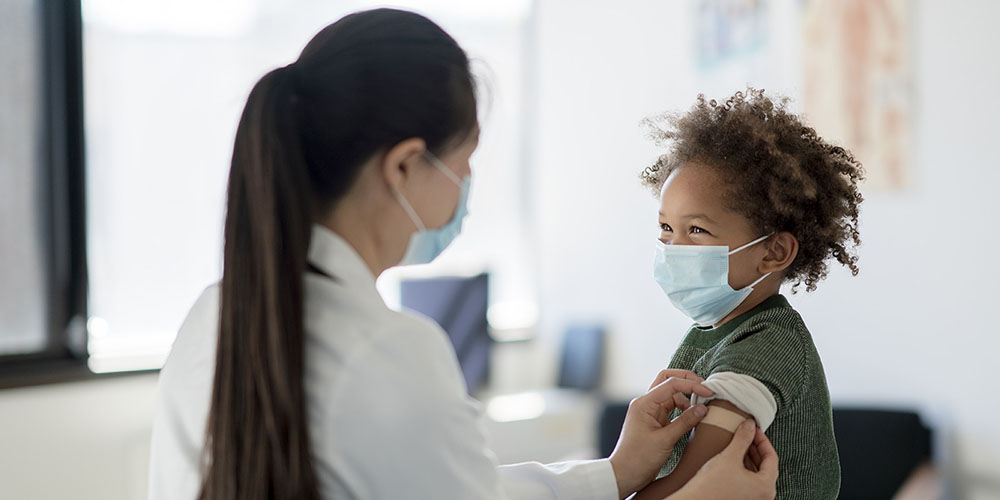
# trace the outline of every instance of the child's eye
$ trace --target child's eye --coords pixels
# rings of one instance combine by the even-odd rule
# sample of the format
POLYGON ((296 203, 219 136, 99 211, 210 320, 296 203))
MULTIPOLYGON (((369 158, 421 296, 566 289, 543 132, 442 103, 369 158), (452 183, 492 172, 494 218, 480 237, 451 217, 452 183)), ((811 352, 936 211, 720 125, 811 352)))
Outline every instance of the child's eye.
POLYGON ((667 232, 672 232, 672 228, 667 224, 663 223, 660 223, 659 225, 662 231, 667 232))
POLYGON ((696 226, 692 226, 691 231, 693 233, 702 233, 709 234, 708 231, 696 226))

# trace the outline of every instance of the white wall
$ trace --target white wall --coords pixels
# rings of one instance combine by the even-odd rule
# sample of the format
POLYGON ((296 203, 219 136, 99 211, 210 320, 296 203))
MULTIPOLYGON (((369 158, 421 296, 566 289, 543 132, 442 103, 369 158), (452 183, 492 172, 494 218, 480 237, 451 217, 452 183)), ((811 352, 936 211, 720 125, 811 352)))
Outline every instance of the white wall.
MULTIPOLYGON (((998 187, 1000 164, 996 157, 995 120, 1000 114, 1000 63, 995 55, 998 2, 984 1, 912 2, 915 85, 913 186, 900 192, 868 193, 862 216, 861 276, 836 271, 813 293, 790 297, 810 327, 824 361, 834 402, 916 407, 950 436, 957 462, 967 476, 1000 476, 1000 429, 997 425, 1000 331, 990 314, 1000 296, 995 254, 1000 248, 998 187)), ((693 2, 540 0, 537 6, 535 83, 538 88, 533 162, 543 331, 552 339, 565 323, 588 318, 607 322, 612 329, 609 392, 627 396, 645 388, 656 371, 666 365, 689 322, 669 305, 650 275, 656 204, 638 185, 637 174, 657 154, 638 126, 640 118, 663 110, 686 110, 700 90, 721 98, 750 84, 798 98, 801 92, 796 49, 795 1, 773 1, 772 53, 747 66, 706 78, 695 75, 690 46, 693 2)))
POLYGON ((67 499, 132 500, 146 498, 148 454, 155 396, 156 376, 143 374, 89 381, 0 391, 0 499, 56 500, 67 499))

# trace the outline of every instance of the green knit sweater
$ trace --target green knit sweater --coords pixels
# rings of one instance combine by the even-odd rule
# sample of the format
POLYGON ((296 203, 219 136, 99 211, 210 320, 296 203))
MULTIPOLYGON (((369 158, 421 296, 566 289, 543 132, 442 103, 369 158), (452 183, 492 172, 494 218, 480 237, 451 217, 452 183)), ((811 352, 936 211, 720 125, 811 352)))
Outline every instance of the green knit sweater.
MULTIPOLYGON (((840 467, 834 434, 830 398, 821 361, 810 335, 800 316, 780 294, 769 298, 751 310, 716 328, 702 328, 695 326, 690 329, 672 358, 669 367, 692 370, 703 378, 718 372, 736 372, 754 377, 770 389, 777 403, 777 411, 774 421, 766 433, 779 455, 780 471, 777 487, 777 500, 803 499, 808 500, 836 499, 840 488, 840 467)), ((687 444, 687 436, 677 443, 671 456, 661 470, 660 478, 674 469, 687 444)))

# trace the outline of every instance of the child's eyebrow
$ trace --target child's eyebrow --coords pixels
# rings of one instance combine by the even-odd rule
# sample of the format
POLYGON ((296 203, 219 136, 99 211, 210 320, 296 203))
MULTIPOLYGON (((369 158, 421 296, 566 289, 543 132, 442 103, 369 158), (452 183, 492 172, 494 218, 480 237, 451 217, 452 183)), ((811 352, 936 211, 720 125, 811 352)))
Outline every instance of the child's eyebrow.
POLYGON ((699 219, 704 220, 714 224, 715 222, 713 219, 705 214, 697 214, 688 214, 681 217, 688 220, 699 219))
MULTIPOLYGON (((700 219, 713 224, 718 224, 712 218, 705 214, 697 213, 699 214, 688 214, 681 217, 683 219, 689 220, 700 219)), ((661 218, 665 217, 662 210, 657 212, 661 218)))
MULTIPOLYGON (((708 216, 704 214, 688 214, 680 217, 683 219, 691 220, 694 219, 701 219, 715 224, 715 220, 708 216)), ((661 209, 658 213, 663 218, 663 212, 661 209)))

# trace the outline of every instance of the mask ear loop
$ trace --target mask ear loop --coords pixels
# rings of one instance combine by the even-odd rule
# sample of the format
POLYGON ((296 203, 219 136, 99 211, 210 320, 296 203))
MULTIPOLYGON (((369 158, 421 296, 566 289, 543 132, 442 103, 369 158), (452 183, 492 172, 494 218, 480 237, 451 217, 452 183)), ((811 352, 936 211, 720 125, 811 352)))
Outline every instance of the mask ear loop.
POLYGON ((426 231, 426 228, 413 208, 402 194, 393 186, 392 191, 400 204, 420 232, 426 231))
POLYGON ((754 287, 765 279, 773 273, 771 272, 765 274, 761 277, 749 285, 748 288, 754 289, 752 288, 754 287))
POLYGON ((429 151, 425 149, 424 155, 427 160, 440 170, 454 183, 460 187, 462 184, 462 180, 449 168, 439 159, 429 151))
MULTIPOLYGON (((727 255, 732 255, 740 251, 763 241, 775 234, 773 232, 768 234, 750 242, 728 253, 727 255)), ((765 274, 755 281, 748 286, 747 288, 753 289, 754 287, 765 279, 773 273, 771 272, 765 274)))
MULTIPOLYGON (((413 208, 402 194, 393 186, 392 190, 395 197, 416 227, 421 232, 426 231, 426 227, 421 220, 413 208)), ((439 159, 429 151, 425 149, 424 156, 429 162, 440 170, 454 183, 460 187, 462 186, 462 181, 439 159)))
POLYGON ((730 251, 727 255, 732 255, 738 252, 747 248, 763 241, 775 234, 773 232, 752 241, 734 250, 730 251))

